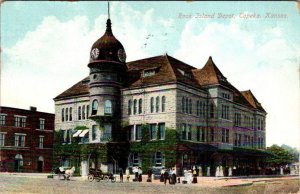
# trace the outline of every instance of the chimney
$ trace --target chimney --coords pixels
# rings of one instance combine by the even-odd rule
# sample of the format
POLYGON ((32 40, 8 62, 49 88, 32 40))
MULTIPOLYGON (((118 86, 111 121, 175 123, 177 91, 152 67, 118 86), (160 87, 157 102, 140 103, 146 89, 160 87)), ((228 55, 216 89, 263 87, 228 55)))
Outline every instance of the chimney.
POLYGON ((30 106, 30 111, 37 111, 37 108, 32 106, 30 106))

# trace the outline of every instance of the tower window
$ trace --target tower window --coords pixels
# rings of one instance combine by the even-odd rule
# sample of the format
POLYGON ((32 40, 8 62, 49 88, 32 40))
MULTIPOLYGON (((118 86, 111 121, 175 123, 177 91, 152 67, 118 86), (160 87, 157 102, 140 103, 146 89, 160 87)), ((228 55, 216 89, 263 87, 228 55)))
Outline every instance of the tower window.
POLYGON ((66 121, 68 121, 68 108, 66 108, 66 121))
POLYGON ((105 102, 104 113, 111 114, 112 112, 112 104, 111 100, 106 100, 105 102))
POLYGON ((81 106, 79 106, 78 109, 78 120, 81 120, 81 106))
POLYGON ((86 117, 85 112, 85 105, 83 105, 82 110, 82 119, 85 120, 85 115, 86 117))
POLYGON ((159 112, 159 97, 157 95, 156 100, 156 112, 159 112))
POLYGON ((95 99, 92 103, 92 115, 96 115, 97 114, 98 106, 98 101, 96 100, 95 99))
POLYGON ((139 114, 142 114, 142 99, 139 99, 139 112, 138 110, 139 114))
POLYGON ((132 101, 130 99, 128 102, 128 115, 131 115, 132 113, 132 101))
POLYGON ((69 110, 69 121, 72 121, 72 107, 70 107, 69 110))
POLYGON ((162 98, 162 112, 166 112, 165 111, 166 97, 164 95, 162 98))
POLYGON ((152 114, 154 111, 154 98, 152 96, 150 102, 151 100, 150 104, 150 108, 152 114))
POLYGON ((63 123, 64 121, 64 109, 63 107, 61 114, 61 119, 63 123))
POLYGON ((137 100, 135 98, 134 103, 134 105, 133 110, 134 108, 133 112, 134 116, 137 112, 137 100))

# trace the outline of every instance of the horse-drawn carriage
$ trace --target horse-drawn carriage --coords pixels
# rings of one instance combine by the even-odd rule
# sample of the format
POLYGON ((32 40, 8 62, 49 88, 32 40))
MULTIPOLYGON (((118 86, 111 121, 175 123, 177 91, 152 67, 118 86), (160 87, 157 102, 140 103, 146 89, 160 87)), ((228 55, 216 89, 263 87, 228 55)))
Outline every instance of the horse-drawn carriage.
POLYGON ((73 165, 73 167, 69 169, 65 169, 64 167, 59 167, 54 169, 53 172, 55 174, 57 174, 59 179, 62 180, 70 180, 70 177, 73 176, 73 175, 75 171, 75 167, 73 165))
POLYGON ((102 170, 93 168, 90 168, 89 170, 88 179, 91 183, 94 179, 98 182, 100 182, 102 180, 108 182, 110 179, 112 183, 116 181, 116 179, 113 175, 112 173, 106 172, 102 172, 102 170))

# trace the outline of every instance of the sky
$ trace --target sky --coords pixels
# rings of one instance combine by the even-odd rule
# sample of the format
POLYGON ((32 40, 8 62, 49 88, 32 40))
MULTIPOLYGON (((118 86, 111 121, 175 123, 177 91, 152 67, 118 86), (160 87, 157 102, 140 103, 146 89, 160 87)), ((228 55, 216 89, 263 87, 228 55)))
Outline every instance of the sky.
MULTIPOLYGON (((110 17, 112 21, 112 29, 115 36, 124 46, 127 56, 127 62, 134 60, 165 54, 172 56, 197 68, 203 68, 210 55, 221 71, 234 86, 241 91, 250 89, 268 113, 266 122, 267 146, 274 144, 285 144, 299 148, 300 135, 299 130, 299 75, 300 53, 300 12, 296 2, 193 2, 189 1, 175 2, 114 2, 110 2, 110 17)), ((13 1, 1 3, 1 105, 28 109, 31 106, 36 106, 38 110, 54 113, 54 98, 89 74, 88 64, 90 48, 95 41, 102 36, 105 30, 107 15, 107 2, 87 2, 13 1)))

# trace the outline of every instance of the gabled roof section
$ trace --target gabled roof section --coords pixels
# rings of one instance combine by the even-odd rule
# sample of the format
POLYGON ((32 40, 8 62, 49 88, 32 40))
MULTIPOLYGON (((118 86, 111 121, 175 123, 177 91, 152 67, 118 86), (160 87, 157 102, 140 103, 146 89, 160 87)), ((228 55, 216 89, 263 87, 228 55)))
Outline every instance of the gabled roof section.
POLYGON ((204 67, 201 69, 197 69, 193 71, 195 77, 200 85, 204 86, 206 85, 223 84, 227 85, 228 83, 227 79, 221 72, 218 68, 213 61, 211 56, 210 56, 204 67))
POLYGON ((241 93, 245 98, 251 105, 253 108, 257 109, 266 113, 266 112, 259 102, 258 101, 251 91, 252 90, 248 90, 246 91, 241 91, 241 93))
POLYGON ((87 94, 89 94, 88 84, 89 80, 89 77, 87 77, 85 78, 68 89, 56 97, 55 96, 54 100, 59 100, 57 99, 72 97, 79 96, 87 94))
POLYGON ((138 87, 150 85, 155 84, 159 84, 171 82, 179 82, 187 84, 196 87, 201 87, 197 82, 194 77, 192 71, 192 70, 197 68, 195 68, 166 54, 166 55, 157 56, 130 62, 127 63, 128 71, 127 79, 126 83, 126 87, 138 87), (143 70, 149 70, 151 69, 156 70, 155 74, 151 76, 143 77, 143 70))

